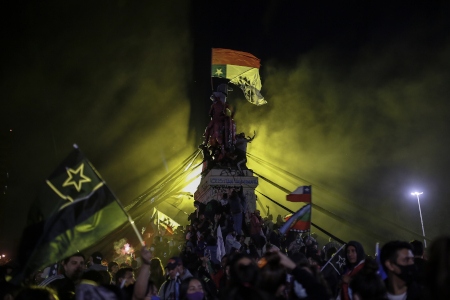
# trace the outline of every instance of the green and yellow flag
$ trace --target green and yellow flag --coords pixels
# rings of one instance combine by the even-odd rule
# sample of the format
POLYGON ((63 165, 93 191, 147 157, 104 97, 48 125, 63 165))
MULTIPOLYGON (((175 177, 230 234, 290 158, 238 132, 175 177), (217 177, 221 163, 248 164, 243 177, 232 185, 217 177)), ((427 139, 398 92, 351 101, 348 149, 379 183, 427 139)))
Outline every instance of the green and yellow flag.
POLYGON ((106 235, 114 230, 128 220, 128 216, 111 191, 91 164, 76 147, 72 152, 47 179, 41 192, 30 211, 28 219, 28 225, 24 232, 19 251, 19 258, 22 262, 23 270, 25 275, 65 258, 76 252, 81 251, 93 245, 106 235))
POLYGON ((229 79, 231 83, 238 85, 242 89, 247 100, 251 103, 259 106, 268 103, 261 94, 262 85, 259 73, 260 64, 260 60, 250 53, 227 49, 217 48, 212 48, 212 59, 211 76, 214 77, 229 79))

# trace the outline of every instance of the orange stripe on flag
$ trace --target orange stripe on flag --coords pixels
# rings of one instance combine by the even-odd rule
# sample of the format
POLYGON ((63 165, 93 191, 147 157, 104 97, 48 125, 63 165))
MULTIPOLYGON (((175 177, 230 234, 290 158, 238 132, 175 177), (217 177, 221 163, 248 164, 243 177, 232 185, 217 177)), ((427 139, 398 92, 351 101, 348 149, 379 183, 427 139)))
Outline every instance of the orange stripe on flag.
POLYGON ((212 48, 212 65, 234 65, 251 67, 260 69, 260 59, 249 53, 245 52, 232 50, 228 49, 218 48, 212 48))

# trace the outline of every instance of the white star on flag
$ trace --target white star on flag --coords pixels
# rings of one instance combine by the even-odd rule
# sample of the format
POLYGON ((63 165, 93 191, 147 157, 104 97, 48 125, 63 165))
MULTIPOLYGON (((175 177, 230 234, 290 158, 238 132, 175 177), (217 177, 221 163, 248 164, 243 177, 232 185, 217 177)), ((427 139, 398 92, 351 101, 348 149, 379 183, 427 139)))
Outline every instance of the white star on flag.
POLYGON ((220 68, 216 69, 216 70, 215 74, 220 77, 223 73, 221 69, 220 68))
POLYGON ((342 268, 342 267, 345 263, 345 258, 340 256, 339 255, 339 259, 337 263, 337 265, 338 263, 341 268, 342 268))

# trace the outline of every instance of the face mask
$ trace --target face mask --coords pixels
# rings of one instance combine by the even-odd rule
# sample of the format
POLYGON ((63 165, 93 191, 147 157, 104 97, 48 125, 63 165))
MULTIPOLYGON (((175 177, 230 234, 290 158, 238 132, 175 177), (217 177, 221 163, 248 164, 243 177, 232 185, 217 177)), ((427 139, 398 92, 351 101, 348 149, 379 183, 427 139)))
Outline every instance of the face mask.
POLYGON ((395 274, 401 279, 408 285, 417 278, 417 269, 415 265, 414 264, 405 266, 394 263, 400 268, 401 272, 400 274, 395 274))
POLYGON ((186 294, 188 300, 202 300, 204 296, 204 293, 202 292, 197 292, 190 294, 186 294))

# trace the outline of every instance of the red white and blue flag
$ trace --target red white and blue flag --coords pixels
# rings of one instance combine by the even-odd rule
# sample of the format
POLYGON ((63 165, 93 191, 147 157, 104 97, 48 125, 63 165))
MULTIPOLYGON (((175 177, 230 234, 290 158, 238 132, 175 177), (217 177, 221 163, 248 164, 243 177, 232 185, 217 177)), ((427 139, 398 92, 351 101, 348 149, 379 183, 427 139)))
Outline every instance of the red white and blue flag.
POLYGON ((311 193, 312 189, 311 186, 300 186, 294 191, 290 194, 286 196, 286 200, 292 202, 311 202, 311 193))

